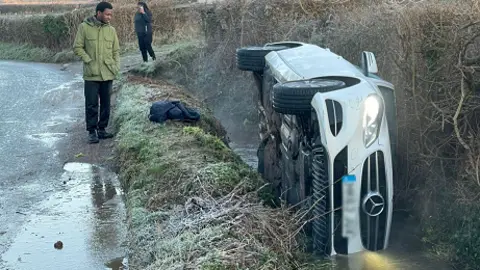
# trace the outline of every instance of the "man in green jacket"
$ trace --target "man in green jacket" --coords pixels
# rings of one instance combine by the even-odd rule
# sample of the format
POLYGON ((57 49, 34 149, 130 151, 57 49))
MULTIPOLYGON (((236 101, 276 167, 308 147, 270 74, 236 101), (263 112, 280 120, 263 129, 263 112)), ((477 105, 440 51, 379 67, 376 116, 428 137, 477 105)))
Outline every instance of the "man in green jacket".
POLYGON ((119 43, 115 28, 109 24, 112 17, 113 6, 107 2, 100 2, 96 8, 96 15, 85 19, 79 26, 74 43, 74 53, 82 59, 83 63, 83 77, 84 81, 85 109, 86 128, 89 133, 89 143, 98 143, 100 139, 112 138, 113 134, 107 133, 105 129, 108 125, 110 114, 110 94, 112 87, 112 83, 120 71, 120 66, 119 43), (99 104, 100 99, 100 116, 98 111, 99 104))

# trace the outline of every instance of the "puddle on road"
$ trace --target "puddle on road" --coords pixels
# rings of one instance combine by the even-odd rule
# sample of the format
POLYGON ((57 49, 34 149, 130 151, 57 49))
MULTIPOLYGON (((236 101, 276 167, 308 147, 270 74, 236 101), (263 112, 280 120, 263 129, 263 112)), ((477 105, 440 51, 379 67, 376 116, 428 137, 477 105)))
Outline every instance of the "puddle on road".
POLYGON ((27 222, 16 236, 7 252, 4 253, 1 259, 12 269, 75 269, 80 266, 84 269, 108 269, 125 270, 126 266, 122 266, 123 257, 126 253, 126 228, 125 223, 126 213, 123 201, 123 194, 117 176, 113 173, 101 167, 82 163, 67 163, 64 167, 64 172, 59 180, 64 189, 56 191, 27 215, 27 222), (63 244, 62 249, 55 249, 54 244, 60 240, 63 244))
POLYGON ((39 141, 46 145, 47 147, 52 148, 53 148, 58 141, 64 138, 69 135, 66 133, 41 133, 37 134, 33 134, 25 136, 29 139, 39 141))

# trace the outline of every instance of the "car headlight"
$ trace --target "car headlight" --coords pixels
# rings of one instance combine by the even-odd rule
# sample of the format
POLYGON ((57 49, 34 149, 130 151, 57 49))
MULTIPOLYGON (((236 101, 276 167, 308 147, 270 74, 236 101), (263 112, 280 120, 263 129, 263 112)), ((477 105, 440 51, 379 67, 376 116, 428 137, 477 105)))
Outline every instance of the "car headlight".
POLYGON ((365 147, 369 147, 378 137, 379 132, 383 113, 383 104, 382 100, 378 95, 372 94, 367 97, 364 103, 363 128, 364 132, 364 136, 363 136, 365 147))

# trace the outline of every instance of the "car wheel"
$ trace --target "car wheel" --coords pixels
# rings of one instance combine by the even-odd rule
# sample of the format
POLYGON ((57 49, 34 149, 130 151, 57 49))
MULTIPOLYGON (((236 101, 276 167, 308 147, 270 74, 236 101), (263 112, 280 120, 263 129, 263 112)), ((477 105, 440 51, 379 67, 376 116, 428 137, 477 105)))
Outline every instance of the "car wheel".
POLYGON ((277 51, 282 50, 290 48, 286 46, 267 46, 265 47, 249 47, 241 48, 236 50, 236 58, 237 68, 245 71, 262 72, 264 68, 265 64, 265 56, 272 51, 277 51))
POLYGON ((341 81, 328 79, 312 79, 314 80, 298 81, 293 81, 274 85, 272 96, 272 105, 274 110, 278 113, 296 115, 308 113, 311 111, 311 102, 315 94, 319 92, 327 92, 336 90, 346 87, 345 83, 341 81))

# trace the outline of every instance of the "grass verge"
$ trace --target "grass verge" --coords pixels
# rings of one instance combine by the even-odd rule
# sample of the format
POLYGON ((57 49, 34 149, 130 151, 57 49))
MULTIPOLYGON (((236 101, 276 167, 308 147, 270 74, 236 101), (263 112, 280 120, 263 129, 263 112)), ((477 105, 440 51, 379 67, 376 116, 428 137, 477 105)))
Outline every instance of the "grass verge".
POLYGON ((163 79, 167 79, 177 84, 179 83, 185 85, 185 80, 195 80, 190 77, 190 71, 189 71, 191 63, 197 57, 204 45, 201 39, 187 39, 180 41, 153 48, 157 56, 157 61, 154 61, 143 64, 136 67, 131 70, 132 73, 153 78, 161 77, 163 79))
POLYGON ((114 121, 118 130, 118 152, 121 180, 127 195, 130 260, 130 269, 314 269, 320 269, 324 264, 309 264, 295 256, 300 250, 300 245, 294 236, 297 228, 294 219, 286 210, 269 208, 266 204, 270 199, 261 177, 247 166, 221 139, 225 132, 206 107, 178 88, 163 82, 156 82, 129 76, 119 89, 114 121), (199 108, 202 119, 196 124, 172 122, 156 124, 149 121, 147 115, 151 102, 159 99, 176 99, 191 107, 199 108))
MULTIPOLYGON (((76 56, 74 55, 73 50, 65 50, 58 52, 52 50, 44 47, 36 47, 31 45, 25 44, 4 43, 0 42, 0 60, 5 60, 28 61, 32 62, 53 63, 68 63, 81 60, 76 56)), ((130 43, 122 44, 120 55, 122 56, 130 54, 138 51, 138 45, 132 42, 130 43)))
POLYGON ((72 51, 63 51, 57 53, 47 48, 40 48, 29 45, 23 44, 0 43, 0 59, 7 60, 15 60, 36 62, 55 63, 63 63, 70 62, 76 60, 76 58, 72 51))

